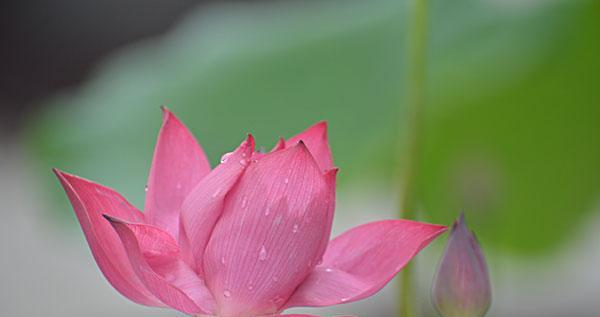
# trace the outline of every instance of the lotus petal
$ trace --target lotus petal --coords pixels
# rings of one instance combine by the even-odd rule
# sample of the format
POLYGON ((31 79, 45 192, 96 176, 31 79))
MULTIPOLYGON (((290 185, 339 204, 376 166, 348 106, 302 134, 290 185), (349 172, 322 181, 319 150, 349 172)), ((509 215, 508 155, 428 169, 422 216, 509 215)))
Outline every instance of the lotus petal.
POLYGON ((198 274, 203 275, 203 265, 202 265, 205 249, 216 222, 219 218, 223 210, 224 200, 225 197, 236 183, 251 161, 251 157, 254 150, 254 138, 249 134, 247 138, 234 152, 225 155, 221 164, 208 174, 191 192, 183 205, 181 218, 184 234, 179 238, 182 245, 190 247, 191 255, 184 255, 185 258, 192 256, 193 260, 187 259, 188 263, 193 262, 192 264, 198 274))
POLYGON ((144 215, 131 205, 116 191, 85 179, 54 169, 55 173, 62 185, 71 203, 86 238, 95 260, 103 274, 114 288, 127 298, 137 303, 150 306, 164 307, 163 303, 153 295, 139 279, 131 266, 126 253, 118 236, 108 222, 101 217, 103 213, 133 222, 144 222, 144 215))
POLYGON ((353 228, 331 241, 324 255, 323 260, 296 291, 285 307, 304 306, 327 306, 356 301, 372 295, 385 286, 419 251, 440 234, 445 231, 447 227, 405 220, 388 220, 369 223, 353 228))
POLYGON ((210 172, 210 165, 201 147, 191 133, 177 117, 163 106, 163 122, 156 145, 151 169, 148 180, 145 207, 145 212, 148 223, 153 224, 167 231, 174 237, 178 236, 180 214, 182 203, 189 193, 200 181, 205 176, 210 172))
POLYGON ((179 248, 176 241, 166 232, 155 226, 142 224, 128 223, 114 217, 105 216, 119 236, 128 255, 129 260, 139 278, 153 294, 170 307, 188 314, 203 314, 212 313, 214 309, 214 300, 203 282, 184 262, 179 259, 179 248))
POLYGON ((328 139, 327 126, 327 122, 323 121, 315 124, 299 134, 286 141, 286 147, 290 147, 295 145, 300 141, 304 142, 317 162, 321 170, 325 171, 333 168, 333 161, 328 139))
POLYGON ((296 146, 267 154, 256 162, 252 162, 238 183, 227 197, 223 214, 216 226, 206 250, 204 267, 207 284, 215 296, 221 317, 269 315, 278 312, 292 293, 317 263, 320 257, 320 246, 328 240, 330 223, 327 216, 332 191, 328 182, 304 144, 300 142, 296 146))

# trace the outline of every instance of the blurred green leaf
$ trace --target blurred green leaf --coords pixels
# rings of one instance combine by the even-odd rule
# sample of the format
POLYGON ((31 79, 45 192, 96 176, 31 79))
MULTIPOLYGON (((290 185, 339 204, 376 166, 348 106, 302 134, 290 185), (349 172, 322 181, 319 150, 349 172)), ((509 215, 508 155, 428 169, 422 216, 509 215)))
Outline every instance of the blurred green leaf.
MULTIPOLYGON (((321 1, 223 5, 206 9, 188 19, 166 38, 138 44, 110 59, 84 88, 49 101, 47 113, 32 120, 29 139, 49 188, 57 194, 58 210, 70 210, 48 170, 52 165, 119 189, 137 205, 142 206, 144 182, 149 167, 153 145, 160 123, 159 104, 167 104, 192 129, 214 163, 242 140, 246 132, 252 131, 260 145, 270 148, 279 136, 290 136, 318 120, 329 119, 331 141, 337 165, 342 168, 341 183, 372 178, 388 181, 396 165, 394 151, 402 119, 403 58, 407 8, 394 1, 321 1)), ((482 239, 495 245, 525 252, 543 250, 567 236, 590 209, 599 192, 598 95, 598 5, 593 1, 541 3, 529 6, 499 0, 479 1, 434 1, 431 32, 429 105, 423 151, 421 187, 423 205, 432 221, 447 222, 465 208, 482 239)))

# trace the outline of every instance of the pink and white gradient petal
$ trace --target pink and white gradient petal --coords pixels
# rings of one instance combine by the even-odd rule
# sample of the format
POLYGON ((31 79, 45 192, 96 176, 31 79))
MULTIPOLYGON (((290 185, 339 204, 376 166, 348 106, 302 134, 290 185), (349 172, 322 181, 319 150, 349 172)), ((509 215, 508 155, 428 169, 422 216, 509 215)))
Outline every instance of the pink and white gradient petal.
POLYGON ((103 274, 112 286, 120 293, 129 299, 137 303, 149 306, 164 307, 165 305, 149 291, 136 275, 129 261, 124 248, 116 232, 102 216, 104 214, 135 222, 144 222, 144 215, 122 197, 116 191, 85 179, 54 169, 55 173, 68 196, 95 260, 103 274))
POLYGON ((155 226, 142 224, 128 223, 114 217, 105 216, 119 236, 128 255, 129 261, 140 279, 152 293, 167 305, 186 314, 206 314, 214 312, 214 300, 203 282, 184 262, 179 259, 179 248, 176 241, 166 232, 155 226))
POLYGON ((191 192, 183 205, 181 217, 182 233, 179 240, 183 247, 189 247, 190 254, 184 254, 186 261, 192 265, 198 274, 203 275, 203 263, 204 251, 216 223, 223 211, 224 199, 231 189, 235 185, 250 163, 254 148, 254 140, 251 134, 235 151, 228 154, 223 161, 200 182, 191 192))
POLYGON ((328 170, 334 168, 332 155, 328 140, 328 129, 326 121, 322 121, 315 124, 299 134, 287 140, 285 143, 286 148, 296 145, 299 141, 303 141, 317 162, 322 171, 328 170))
POLYGON ((174 237, 178 236, 180 214, 182 203, 190 192, 211 169, 203 150, 189 130, 185 126, 175 115, 163 106, 163 123, 159 133, 155 148, 153 160, 147 184, 147 190, 145 206, 145 212, 148 223, 152 224, 164 229, 174 237))
POLYGON ((278 313, 289 297, 321 258, 320 247, 328 238, 330 222, 327 218, 328 200, 332 199, 330 185, 304 144, 300 142, 296 146, 267 154, 257 162, 252 162, 238 183, 227 197, 222 217, 216 225, 205 253, 204 267, 207 284, 214 295, 220 309, 219 315, 223 317, 242 316, 259 316, 278 313))
POLYGON ((286 307, 305 306, 319 307, 351 302, 361 300, 374 294, 382 288, 423 248, 439 235, 445 231, 447 227, 406 220, 386 220, 366 224, 353 228, 331 241, 324 255, 323 260, 297 290, 286 305, 286 307))

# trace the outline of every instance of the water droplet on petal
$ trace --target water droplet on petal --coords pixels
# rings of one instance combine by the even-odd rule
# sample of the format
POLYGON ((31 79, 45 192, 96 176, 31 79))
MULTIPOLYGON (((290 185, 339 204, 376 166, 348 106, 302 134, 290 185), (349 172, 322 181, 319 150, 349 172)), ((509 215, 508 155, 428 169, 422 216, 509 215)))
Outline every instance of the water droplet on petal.
POLYGON ((281 215, 277 215, 275 219, 274 218, 274 223, 275 225, 279 225, 280 224, 282 220, 282 216, 281 215))
POLYGON ((246 207, 247 205, 247 198, 245 195, 242 199, 241 206, 242 209, 246 207))
POLYGON ((266 260, 267 256, 267 252, 265 247, 264 244, 261 248, 260 252, 259 253, 259 260, 262 261, 266 260))
POLYGON ((223 264, 223 266, 226 262, 224 255, 222 258, 221 256, 221 264, 223 264))
POLYGON ((266 215, 264 216, 268 216, 269 215, 271 211, 270 207, 267 207, 265 210, 264 214, 266 215))
POLYGON ((147 184, 144 188, 144 191, 147 192, 148 192, 148 186, 147 184))
POLYGON ((220 194, 221 190, 222 189, 218 189, 213 193, 212 197, 215 198, 220 194))
POLYGON ((247 160, 246 159, 242 159, 238 162, 241 163, 239 164, 243 166, 247 164, 247 160))
POLYGON ((293 233, 297 233, 299 230, 299 226, 298 224, 294 224, 293 227, 292 233, 293 231, 293 233))
POLYGON ((231 297, 231 292, 228 290, 224 290, 223 295, 226 299, 227 298, 231 297))
POLYGON ((182 187, 182 186, 181 182, 177 182, 176 187, 177 189, 181 189, 182 187))
POLYGON ((284 181, 285 184, 288 184, 289 182, 289 178, 285 178, 284 181))
POLYGON ((340 298, 341 302, 346 302, 350 299, 348 298, 341 298, 341 300, 340 298))
POLYGON ((251 284, 249 284, 247 288, 248 288, 248 290, 252 291, 254 288, 255 287, 251 284))
POLYGON ((227 153, 223 154, 223 156, 221 158, 220 162, 222 163, 226 163, 228 159, 232 154, 232 152, 227 153))
POLYGON ((333 269, 331 268, 326 268, 325 271, 329 273, 333 272, 333 269))
POLYGON ((280 279, 276 276, 273 276, 272 279, 275 283, 276 282, 280 279))

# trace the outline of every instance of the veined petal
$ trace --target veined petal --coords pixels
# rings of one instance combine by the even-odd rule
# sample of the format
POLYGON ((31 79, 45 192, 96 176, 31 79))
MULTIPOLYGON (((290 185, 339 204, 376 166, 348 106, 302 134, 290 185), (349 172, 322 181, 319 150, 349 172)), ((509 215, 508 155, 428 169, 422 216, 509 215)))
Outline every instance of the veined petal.
POLYGON ((153 295, 139 279, 130 264, 126 253, 118 236, 108 222, 102 218, 102 213, 139 223, 144 221, 144 215, 140 212, 115 191, 101 185, 55 169, 53 170, 64 189, 71 203, 98 266, 111 285, 124 296, 137 303, 150 306, 164 307, 163 303, 153 295))
POLYGON ((210 165, 201 147, 190 132, 180 120, 166 108, 162 106, 163 114, 163 124, 159 133, 148 181, 145 208, 145 212, 148 223, 153 224, 167 231, 174 237, 178 237, 179 223, 179 217, 182 203, 191 190, 197 185, 202 178, 210 172, 210 165))
POLYGON ((223 162, 207 175, 192 191, 183 204, 181 217, 183 233, 180 237, 182 243, 189 246, 193 258, 192 262, 196 270, 201 276, 203 273, 202 264, 205 248, 208 242, 214 226, 223 211, 224 198, 236 183, 248 165, 254 149, 254 138, 249 134, 247 138, 234 152, 225 155, 223 162))
POLYGON ((447 227, 406 220, 389 220, 365 224, 350 230, 331 241, 323 257, 323 261, 311 274, 296 291, 285 307, 304 306, 320 307, 356 301, 372 295, 382 288, 423 248, 439 235, 445 231, 447 227))
POLYGON ((305 278, 320 259, 320 245, 329 235, 329 222, 326 218, 331 192, 329 184, 304 144, 300 143, 294 147, 268 154, 256 162, 252 162, 238 183, 226 198, 223 215, 215 227, 205 254, 204 270, 207 284, 214 295, 219 307, 219 316, 225 317, 240 316, 260 316, 279 312, 293 291, 305 278))
POLYGON ((315 124, 299 134, 286 141, 286 148, 296 145, 299 141, 303 141, 306 145, 310 152, 317 162, 322 171, 328 170, 333 168, 333 161, 330 147, 328 142, 327 125, 326 120, 315 124))
POLYGON ((203 282, 179 257, 179 248, 176 241, 166 232, 157 227, 151 225, 128 223, 113 217, 105 216, 119 236, 127 253, 130 262, 136 274, 152 293, 167 305, 175 309, 188 314, 201 314, 213 313, 214 307, 214 300, 203 282))

